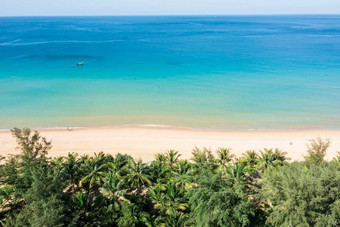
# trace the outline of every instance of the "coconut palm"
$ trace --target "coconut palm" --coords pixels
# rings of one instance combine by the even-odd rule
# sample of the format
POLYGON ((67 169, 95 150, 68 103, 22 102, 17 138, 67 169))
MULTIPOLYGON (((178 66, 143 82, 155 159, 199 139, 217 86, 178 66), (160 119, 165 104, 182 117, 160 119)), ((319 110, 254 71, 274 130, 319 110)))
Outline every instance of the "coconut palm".
POLYGON ((258 163, 259 156, 258 155, 256 151, 254 150, 249 150, 242 154, 242 156, 243 160, 247 162, 249 165, 254 166, 258 163))
POLYGON ((133 227, 142 226, 151 226, 150 217, 150 215, 142 210, 140 206, 137 204, 125 201, 124 201, 121 206, 121 215, 118 219, 117 222, 117 226, 129 226, 133 227))
POLYGON ((182 155, 177 153, 179 153, 178 151, 170 150, 168 152, 167 150, 166 157, 166 161, 168 166, 172 171, 175 168, 180 156, 182 155))
POLYGON ((70 187, 74 193, 76 187, 80 186, 78 185, 81 177, 81 173, 80 169, 81 163, 79 159, 77 158, 78 154, 76 153, 69 153, 67 157, 65 158, 63 163, 62 164, 62 170, 63 174, 65 174, 70 184, 70 187))
POLYGON ((165 181, 166 175, 168 174, 169 170, 166 166, 166 155, 163 153, 159 153, 155 155, 155 160, 151 162, 150 167, 150 174, 153 181, 157 181, 157 182, 161 181, 165 181))
POLYGON ((185 214, 184 212, 188 209, 189 205, 184 198, 184 192, 181 187, 177 187, 175 181, 169 181, 166 185, 162 185, 158 184, 153 188, 149 189, 149 194, 152 201, 155 209, 159 210, 159 212, 162 216, 163 224, 166 226, 180 226, 183 222, 185 214))
POLYGON ((163 202, 164 202, 165 195, 164 191, 166 190, 165 186, 162 184, 156 184, 153 188, 149 188, 148 191, 150 197, 154 205, 154 208, 160 210, 163 202))
POLYGON ((251 168, 252 167, 248 166, 246 162, 236 162, 228 168, 227 169, 227 174, 226 176, 227 180, 231 180, 233 182, 237 182, 244 181, 249 175, 251 168))
POLYGON ((176 167, 176 171, 175 169, 177 175, 186 175, 190 169, 191 167, 190 163, 186 160, 179 160, 176 167))
POLYGON ((155 159, 154 161, 161 164, 165 164, 166 160, 167 160, 167 156, 163 153, 158 153, 154 155, 155 159))
POLYGON ((122 200, 127 192, 126 188, 125 190, 124 187, 124 182, 118 178, 115 172, 110 171, 103 180, 103 183, 100 189, 101 192, 110 199, 115 200, 113 201, 118 202, 118 200, 122 200))
POLYGON ((126 162, 119 158, 114 158, 112 159, 104 164, 103 164, 106 169, 113 175, 115 175, 116 178, 121 178, 121 176, 125 175, 127 171, 126 170, 126 162))
POLYGON ((127 166, 127 172, 126 179, 127 183, 131 189, 135 189, 135 188, 140 192, 143 186, 146 185, 151 184, 150 176, 147 173, 148 168, 147 165, 143 164, 141 159, 140 158, 137 162, 133 159, 130 159, 127 166))
POLYGON ((60 156, 62 157, 57 157, 52 159, 51 161, 51 165, 55 167, 53 168, 60 169, 63 167, 63 162, 64 164, 65 157, 64 157, 60 156))
POLYGON ((286 160, 288 160, 290 159, 286 157, 287 153, 288 152, 281 151, 281 150, 276 148, 274 151, 273 155, 275 160, 278 160, 282 162, 282 164, 286 162, 286 160))
POLYGON ((87 194, 85 193, 79 192, 77 192, 73 194, 73 201, 78 207, 79 208, 83 210, 86 210, 88 205, 89 199, 87 194))
POLYGON ((134 159, 129 155, 123 155, 119 153, 117 155, 116 153, 114 160, 115 158, 115 162, 121 167, 119 168, 122 168, 128 164, 129 160, 134 159))
POLYGON ((235 155, 233 154, 231 154, 231 149, 229 148, 218 148, 216 152, 218 157, 216 160, 218 164, 225 166, 229 163, 232 162, 235 157, 235 155))
POLYGON ((264 172, 265 169, 269 169, 270 170, 279 166, 281 166, 285 164, 286 162, 281 160, 285 160, 284 155, 285 153, 278 150, 275 150, 275 152, 271 149, 264 148, 264 150, 259 152, 261 155, 260 156, 258 166, 258 170, 259 168, 261 172, 264 172))
POLYGON ((92 189, 95 186, 99 186, 101 185, 103 181, 103 177, 105 176, 106 166, 103 162, 103 156, 99 154, 99 155, 94 158, 93 157, 87 158, 83 158, 82 168, 86 174, 81 180, 81 185, 86 186, 88 190, 92 189))
POLYGON ((91 214, 90 209, 91 211, 91 200, 89 194, 90 193, 84 193, 80 191, 79 191, 73 194, 73 201, 74 207, 77 212, 78 219, 77 221, 80 225, 84 226, 88 225, 89 221, 89 217, 91 214))

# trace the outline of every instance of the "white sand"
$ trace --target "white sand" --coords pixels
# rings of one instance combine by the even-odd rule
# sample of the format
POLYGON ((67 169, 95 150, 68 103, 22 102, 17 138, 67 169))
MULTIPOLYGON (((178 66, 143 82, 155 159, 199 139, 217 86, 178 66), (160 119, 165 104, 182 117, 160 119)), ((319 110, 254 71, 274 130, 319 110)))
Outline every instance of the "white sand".
MULTIPOLYGON (((128 154, 136 158, 141 158, 145 161, 153 160, 154 154, 172 149, 177 150, 181 153, 183 158, 190 158, 192 149, 196 146, 200 148, 205 147, 215 149, 219 147, 225 147, 232 148, 232 152, 238 156, 248 150, 259 150, 265 148, 278 148, 287 152, 289 157, 293 160, 301 160, 306 153, 306 145, 309 139, 319 136, 323 138, 329 138, 332 142, 327 154, 327 159, 333 158, 340 149, 340 131, 336 130, 224 130, 226 131, 192 129, 165 127, 126 126, 122 127, 100 128, 85 128, 73 129, 70 132, 65 129, 39 129, 41 135, 52 141, 53 147, 49 154, 51 156, 55 156, 66 155, 70 152, 76 152, 79 154, 91 154, 102 151, 106 153, 114 154, 119 153, 128 154)), ((16 154, 20 152, 16 149, 16 143, 9 130, 0 131, 0 154, 4 156, 11 154, 16 154)))

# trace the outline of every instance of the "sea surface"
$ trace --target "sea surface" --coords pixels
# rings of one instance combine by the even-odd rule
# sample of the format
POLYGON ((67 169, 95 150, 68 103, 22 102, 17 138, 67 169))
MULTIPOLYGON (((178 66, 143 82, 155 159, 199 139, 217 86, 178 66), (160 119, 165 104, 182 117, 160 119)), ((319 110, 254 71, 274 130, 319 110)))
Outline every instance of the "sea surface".
POLYGON ((129 17, 0 17, 0 128, 25 127, 60 127, 109 126, 133 124, 161 125, 221 129, 282 129, 315 128, 340 129, 340 16, 171 16, 129 17), (77 66, 77 62, 84 62, 83 66, 77 66))

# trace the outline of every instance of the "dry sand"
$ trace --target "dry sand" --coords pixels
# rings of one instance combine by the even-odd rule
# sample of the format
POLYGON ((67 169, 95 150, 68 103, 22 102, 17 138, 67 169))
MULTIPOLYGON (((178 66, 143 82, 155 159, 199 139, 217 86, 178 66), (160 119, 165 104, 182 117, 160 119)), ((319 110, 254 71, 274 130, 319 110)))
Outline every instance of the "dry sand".
MULTIPOLYGON (((102 151, 106 153, 114 154, 119 153, 128 154, 136 158, 141 158, 146 162, 153 159, 154 154, 172 149, 177 150, 181 153, 183 158, 190 158, 192 149, 196 146, 200 148, 205 147, 213 149, 220 147, 225 147, 232 148, 232 152, 238 156, 248 150, 259 150, 265 148, 278 148, 287 152, 289 157, 293 160, 301 160, 306 152, 306 145, 309 139, 318 137, 331 139, 331 145, 327 154, 327 159, 333 158, 340 149, 340 130, 222 130, 207 130, 165 127, 127 126, 121 127, 99 128, 74 128, 70 131, 63 129, 39 129, 41 135, 52 141, 53 147, 49 154, 51 156, 55 156, 66 155, 70 152, 76 152, 79 154, 91 154, 102 151)), ((20 152, 16 149, 16 143, 9 130, 0 131, 0 155, 5 156, 9 154, 16 154, 20 152)))

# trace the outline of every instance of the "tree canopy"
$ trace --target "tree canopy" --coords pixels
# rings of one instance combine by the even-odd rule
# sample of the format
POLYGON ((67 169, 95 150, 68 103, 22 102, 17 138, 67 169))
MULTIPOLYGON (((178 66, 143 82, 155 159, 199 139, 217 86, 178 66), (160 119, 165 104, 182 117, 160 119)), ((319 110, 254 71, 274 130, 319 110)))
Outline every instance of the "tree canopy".
POLYGON ((119 154, 115 155, 100 153, 90 156, 71 153, 65 157, 49 158, 48 153, 52 147, 52 143, 35 131, 28 129, 13 129, 12 132, 17 141, 21 154, 0 158, 0 224, 4 226, 340 226, 340 154, 331 161, 323 160, 331 142, 319 138, 309 141, 304 162, 289 162, 285 152, 277 149, 264 149, 260 151, 246 151, 242 157, 235 157, 230 148, 220 148, 215 151, 205 148, 194 148, 191 160, 182 159, 179 151, 171 150, 157 154, 152 162, 146 164, 141 160, 135 160, 131 156, 119 154))

